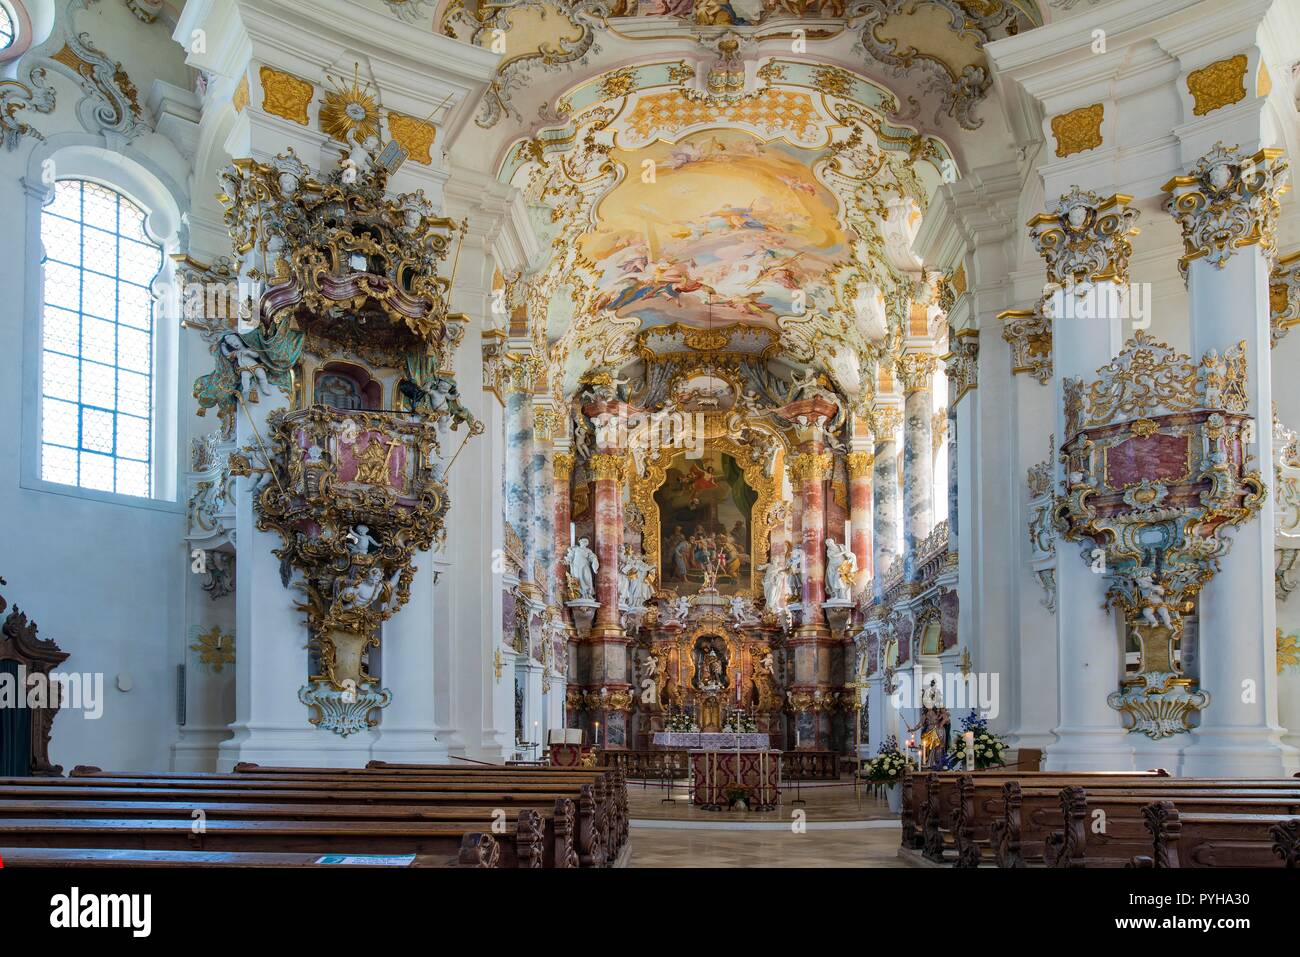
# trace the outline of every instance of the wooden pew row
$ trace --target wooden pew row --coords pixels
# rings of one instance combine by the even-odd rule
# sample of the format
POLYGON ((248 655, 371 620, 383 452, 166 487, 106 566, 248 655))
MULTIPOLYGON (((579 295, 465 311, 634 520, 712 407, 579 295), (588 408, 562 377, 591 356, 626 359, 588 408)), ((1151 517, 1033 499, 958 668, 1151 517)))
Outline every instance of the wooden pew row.
POLYGON ((1130 862, 1132 867, 1163 868, 1212 867, 1300 867, 1300 817, 1273 814, 1191 813, 1182 810, 1171 800, 1152 802, 1143 809, 1152 840, 1151 855, 1136 855, 1130 862))
MULTIPOLYGON (((193 826, 195 811, 202 811, 202 820, 253 821, 292 821, 336 824, 343 821, 424 824, 452 824, 490 833, 500 842, 512 837, 515 843, 514 861, 524 860, 527 866, 570 868, 579 867, 575 803, 567 798, 557 798, 551 808, 520 809, 517 822, 500 830, 499 809, 458 807, 346 805, 335 804, 205 803, 196 806, 187 802, 74 800, 38 801, 0 798, 0 820, 35 819, 86 820, 142 818, 179 821, 193 826), (520 828, 521 820, 527 812, 538 813, 545 837, 540 859, 530 841, 528 828, 520 828)), ((508 849, 505 854, 506 866, 511 866, 512 859, 508 849)))
POLYGON ((1009 799, 1018 806, 1022 843, 1025 839, 1048 867, 1122 867, 1133 857, 1151 853, 1151 839, 1143 810, 1154 801, 1172 800, 1186 813, 1274 814, 1292 817, 1300 813, 1300 782, 1232 780, 1226 785, 1211 784, 1203 779, 1188 779, 1192 786, 1164 786, 1124 788, 1066 787, 1053 793, 1046 789, 1021 789, 1009 799))
MULTIPOLYGON (((458 822, 415 824, 404 822, 345 822, 273 820, 208 820, 200 831, 189 820, 141 818, 44 818, 0 819, 0 845, 15 847, 74 847, 80 849, 205 850, 240 852, 405 855, 410 853, 457 858, 468 833, 481 833, 482 823, 458 822)), ((534 809, 521 810, 516 824, 501 835, 495 835, 501 866, 542 868, 546 844, 541 816, 534 809)))
MULTIPOLYGON (((1067 827, 1062 795, 1078 793, 1070 789, 1083 787, 1095 796, 1147 795, 1147 801, 1163 796, 1185 795, 1194 799, 1274 798, 1284 800, 1298 796, 1294 780, 1265 780, 1162 778, 1074 777, 1068 780, 1035 780, 1031 788, 1018 781, 1003 782, 1000 796, 993 793, 997 782, 973 782, 968 794, 959 797, 960 813, 954 820, 954 836, 963 865, 977 864, 981 858, 978 845, 987 840, 999 867, 1020 867, 1032 862, 1069 867, 1084 850, 1076 829, 1070 829, 1068 849, 1065 845, 1067 827)), ((1069 812, 1076 816, 1080 809, 1069 812)))
MULTIPOLYGON (((332 864, 318 862, 322 855, 315 853, 302 854, 114 849, 7 847, 0 846, 0 859, 4 860, 6 868, 93 868, 104 867, 133 869, 146 868, 277 868, 326 867, 361 868, 383 866, 373 863, 355 862, 332 864)), ((461 857, 447 859, 418 854, 408 867, 419 868, 459 866, 461 857)), ((479 855, 476 847, 471 849, 466 864, 472 866, 498 866, 494 864, 475 863, 479 855)))
POLYGON ((944 861, 951 850, 956 866, 977 866, 985 858, 982 851, 991 848, 1000 866, 1017 867, 1029 861, 1044 861, 1053 866, 1083 866, 1090 841, 1099 866, 1121 866, 1148 842, 1140 832, 1142 807, 1154 799, 1178 797, 1196 801, 1196 810, 1211 811, 1215 802, 1246 801, 1239 810, 1252 807, 1261 812, 1289 813, 1300 793, 1295 779, 1179 779, 1153 775, 1131 776, 1089 773, 1040 773, 1026 779, 1034 786, 1022 786, 1021 780, 1003 780, 1004 775, 958 774, 955 780, 928 780, 922 827, 923 851, 930 860, 944 861), (1083 825, 1097 807, 1089 807, 1085 793, 1097 801, 1114 802, 1102 832, 1083 825), (1130 842, 1119 850, 1105 847, 1123 837, 1130 842))
MULTIPOLYGON (((953 816, 959 809, 957 786, 960 779, 969 777, 987 787, 998 788, 1007 781, 1029 779, 1059 788, 1084 779, 1091 781, 1108 780, 1128 782, 1167 776, 1165 771, 1126 773, 1092 772, 1028 772, 992 770, 975 772, 909 772, 904 781, 903 829, 902 840, 904 847, 920 848, 927 859, 942 863, 946 850, 956 850, 956 839, 951 826, 953 816)), ((962 866, 977 866, 979 859, 971 856, 969 840, 963 848, 962 866)), ((961 808, 968 819, 973 810, 968 805, 961 808)), ((973 820, 966 820, 962 828, 973 826, 973 820)))
POLYGON ((531 769, 525 770, 498 768, 466 770, 458 767, 409 765, 386 765, 362 769, 304 768, 268 768, 245 763, 233 774, 202 772, 166 772, 157 774, 105 772, 95 767, 77 766, 72 775, 75 779, 97 782, 157 781, 160 787, 187 784, 212 784, 219 787, 237 787, 242 781, 281 782, 298 779, 315 785, 334 785, 341 789, 380 786, 410 787, 424 781, 436 781, 438 790, 489 790, 503 786, 508 778, 510 790, 542 791, 568 785, 580 788, 584 782, 592 784, 594 801, 603 808, 608 824, 605 846, 611 850, 611 860, 619 855, 627 840, 629 830, 625 780, 621 772, 602 769, 531 769))
MULTIPOLYGON (((431 805, 446 809, 448 818, 480 817, 497 808, 510 808, 514 813, 529 805, 543 813, 558 800, 571 800, 576 806, 576 839, 580 866, 607 866, 614 861, 606 852, 609 826, 603 808, 594 802, 592 785, 581 785, 572 791, 512 793, 508 791, 439 791, 433 784, 395 787, 376 780, 370 789, 349 787, 341 794, 328 782, 283 780, 270 787, 259 781, 237 782, 210 779, 197 786, 175 779, 154 782, 146 778, 126 781, 102 777, 70 779, 0 779, 0 798, 29 798, 36 801, 60 799, 175 802, 189 811, 218 803, 258 802, 267 805, 302 803, 328 804, 344 800, 349 804, 376 806, 431 805)), ((560 834, 554 839, 561 844, 566 818, 561 814, 560 834)), ((561 854, 559 860, 570 860, 568 854, 561 854)))

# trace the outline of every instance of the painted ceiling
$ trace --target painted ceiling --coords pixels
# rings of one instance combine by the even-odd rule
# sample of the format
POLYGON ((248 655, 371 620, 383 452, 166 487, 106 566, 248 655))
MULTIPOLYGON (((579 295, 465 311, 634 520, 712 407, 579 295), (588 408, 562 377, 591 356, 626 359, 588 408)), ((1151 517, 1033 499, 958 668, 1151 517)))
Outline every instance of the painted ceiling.
POLYGON ((992 89, 983 44, 1040 24, 1044 17, 1034 0, 440 0, 414 0, 440 33, 502 54, 489 94, 457 144, 498 159, 498 177, 522 190, 544 259, 507 278, 514 329, 521 323, 560 373, 548 379, 556 393, 571 393, 587 371, 628 367, 649 357, 721 352, 762 356, 825 372, 844 395, 866 400, 882 382, 876 371, 938 295, 937 284, 910 248, 935 189, 1009 143, 1004 117, 985 103, 992 89))
POLYGON ((626 177, 597 207, 597 226, 581 238, 580 251, 596 265, 599 294, 594 307, 641 319, 641 327, 679 322, 710 327, 744 321, 776 328, 778 317, 799 314, 808 308, 808 299, 825 299, 825 274, 848 253, 848 242, 837 222, 837 200, 811 173, 809 152, 777 142, 766 145, 745 131, 717 130, 695 133, 674 144, 660 142, 638 151, 613 150, 610 159, 630 169, 655 172, 626 177))

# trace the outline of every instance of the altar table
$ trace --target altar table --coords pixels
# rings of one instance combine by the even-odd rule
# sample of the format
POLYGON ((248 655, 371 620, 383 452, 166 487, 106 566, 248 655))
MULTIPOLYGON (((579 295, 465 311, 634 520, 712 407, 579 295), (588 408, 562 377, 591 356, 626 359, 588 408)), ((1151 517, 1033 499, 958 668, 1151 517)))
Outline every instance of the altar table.
POLYGON ((712 749, 757 749, 766 750, 770 748, 770 736, 766 733, 692 732, 657 732, 653 735, 652 742, 655 746, 674 748, 712 749))
POLYGON ((713 809, 728 807, 727 788, 737 783, 749 789, 748 805, 751 810, 771 810, 779 801, 781 752, 777 750, 719 750, 703 749, 690 751, 692 804, 713 809))

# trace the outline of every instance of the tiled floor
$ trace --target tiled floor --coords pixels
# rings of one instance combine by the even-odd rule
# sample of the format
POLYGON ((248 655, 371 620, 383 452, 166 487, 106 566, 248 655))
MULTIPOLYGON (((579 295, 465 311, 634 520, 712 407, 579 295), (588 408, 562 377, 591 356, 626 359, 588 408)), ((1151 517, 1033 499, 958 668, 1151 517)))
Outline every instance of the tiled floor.
POLYGON ((633 867, 907 867, 897 856, 900 826, 885 804, 863 793, 856 797, 851 783, 836 784, 817 783, 803 786, 800 793, 806 804, 796 806, 788 802, 797 795, 792 787, 783 793, 784 805, 771 812, 709 812, 690 806, 684 785, 673 789, 673 804, 660 804, 667 791, 629 782, 629 805, 633 867))

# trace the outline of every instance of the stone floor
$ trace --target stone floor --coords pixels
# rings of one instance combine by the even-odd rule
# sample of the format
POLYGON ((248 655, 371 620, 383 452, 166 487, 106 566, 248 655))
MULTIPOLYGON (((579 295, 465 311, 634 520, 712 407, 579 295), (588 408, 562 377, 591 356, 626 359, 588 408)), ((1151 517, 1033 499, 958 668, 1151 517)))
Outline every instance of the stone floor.
POLYGON ((639 783, 629 782, 628 800, 631 825, 631 867, 907 867, 898 857, 899 825, 883 800, 876 800, 864 791, 855 796, 852 781, 807 783, 797 792, 790 786, 783 793, 783 805, 770 812, 711 812, 692 807, 683 782, 671 789, 672 803, 661 803, 669 794, 661 784, 643 788, 639 783), (793 798, 802 797, 806 804, 792 805, 793 798))

